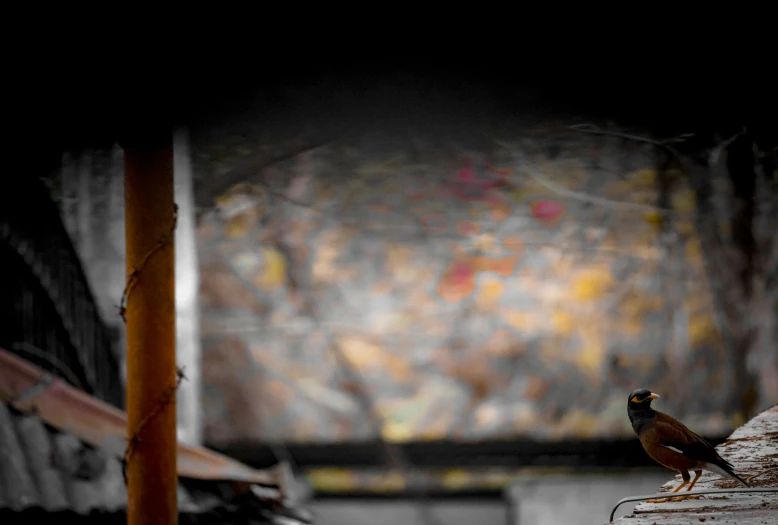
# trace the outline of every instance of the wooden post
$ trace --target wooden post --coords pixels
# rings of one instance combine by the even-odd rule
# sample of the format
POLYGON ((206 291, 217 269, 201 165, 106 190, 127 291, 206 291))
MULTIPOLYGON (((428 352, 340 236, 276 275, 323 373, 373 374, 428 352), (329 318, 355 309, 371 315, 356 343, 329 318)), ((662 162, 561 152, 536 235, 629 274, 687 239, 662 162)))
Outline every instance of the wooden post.
POLYGON ((147 135, 143 140, 124 144, 125 158, 126 253, 128 285, 124 299, 127 329, 127 378, 128 452, 125 456, 127 472, 129 525, 172 525, 178 522, 177 499, 177 451, 175 393, 177 378, 175 351, 176 336, 175 321, 174 240, 175 218, 172 131, 153 141, 147 135))

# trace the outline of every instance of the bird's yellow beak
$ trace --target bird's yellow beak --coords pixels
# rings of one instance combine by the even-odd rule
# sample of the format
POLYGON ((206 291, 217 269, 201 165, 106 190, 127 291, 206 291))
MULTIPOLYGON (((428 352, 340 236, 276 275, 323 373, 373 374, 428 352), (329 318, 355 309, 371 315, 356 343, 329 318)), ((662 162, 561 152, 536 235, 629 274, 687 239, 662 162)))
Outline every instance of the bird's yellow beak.
POLYGON ((652 393, 648 396, 648 399, 656 399, 660 397, 658 394, 652 393))

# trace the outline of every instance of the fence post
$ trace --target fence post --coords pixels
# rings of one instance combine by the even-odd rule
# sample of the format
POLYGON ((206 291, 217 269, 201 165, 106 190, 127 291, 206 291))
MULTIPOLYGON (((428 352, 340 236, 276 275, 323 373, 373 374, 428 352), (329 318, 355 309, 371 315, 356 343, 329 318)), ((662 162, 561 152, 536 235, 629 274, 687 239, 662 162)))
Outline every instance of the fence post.
POLYGON ((178 382, 175 354, 176 335, 175 322, 174 238, 175 218, 172 131, 164 134, 144 134, 142 139, 123 144, 125 156, 125 195, 127 286, 122 302, 127 328, 127 388, 128 446, 125 458, 128 504, 128 525, 172 525, 178 522, 177 499, 177 453, 175 392, 178 382))

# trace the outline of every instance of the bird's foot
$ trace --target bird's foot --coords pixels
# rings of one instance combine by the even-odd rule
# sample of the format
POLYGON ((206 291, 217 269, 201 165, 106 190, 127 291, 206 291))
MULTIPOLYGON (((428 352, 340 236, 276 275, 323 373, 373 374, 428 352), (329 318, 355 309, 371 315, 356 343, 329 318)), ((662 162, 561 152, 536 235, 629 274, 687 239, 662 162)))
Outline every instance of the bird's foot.
POLYGON ((670 498, 659 498, 657 499, 648 499, 644 501, 647 503, 662 503, 670 501, 670 498))
POLYGON ((698 495, 681 495, 683 496, 678 496, 671 498, 670 497, 670 501, 677 502, 679 501, 690 500, 694 499, 695 500, 701 499, 704 496, 698 495))

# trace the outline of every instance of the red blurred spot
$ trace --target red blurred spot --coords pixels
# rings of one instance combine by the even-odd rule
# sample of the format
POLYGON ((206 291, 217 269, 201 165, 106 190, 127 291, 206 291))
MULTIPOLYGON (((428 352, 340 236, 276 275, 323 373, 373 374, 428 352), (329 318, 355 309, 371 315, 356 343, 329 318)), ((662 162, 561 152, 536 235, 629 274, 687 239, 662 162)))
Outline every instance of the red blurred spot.
POLYGON ((450 280, 452 281, 452 284, 461 284, 473 278, 474 274, 474 270, 470 264, 462 262, 457 262, 452 265, 450 276, 450 280))
POLYGON ((475 277, 476 271, 470 261, 467 260, 463 261, 453 261, 445 271, 438 283, 437 291, 441 298, 449 302, 457 302, 467 297, 473 293, 475 286, 475 277))
MULTIPOLYGON (((447 185, 450 192, 454 195, 466 201, 477 201, 486 198, 492 199, 491 190, 506 186, 505 175, 500 173, 500 179, 489 178, 485 179, 480 179, 476 171, 473 167, 473 162, 471 156, 465 156, 465 165, 457 174, 454 180, 447 185)), ((487 168, 490 173, 494 173, 494 170, 487 168)))
POLYGON ((551 220, 559 218, 565 212, 565 204, 557 201, 537 201, 530 204, 531 215, 536 219, 545 220, 551 220))

